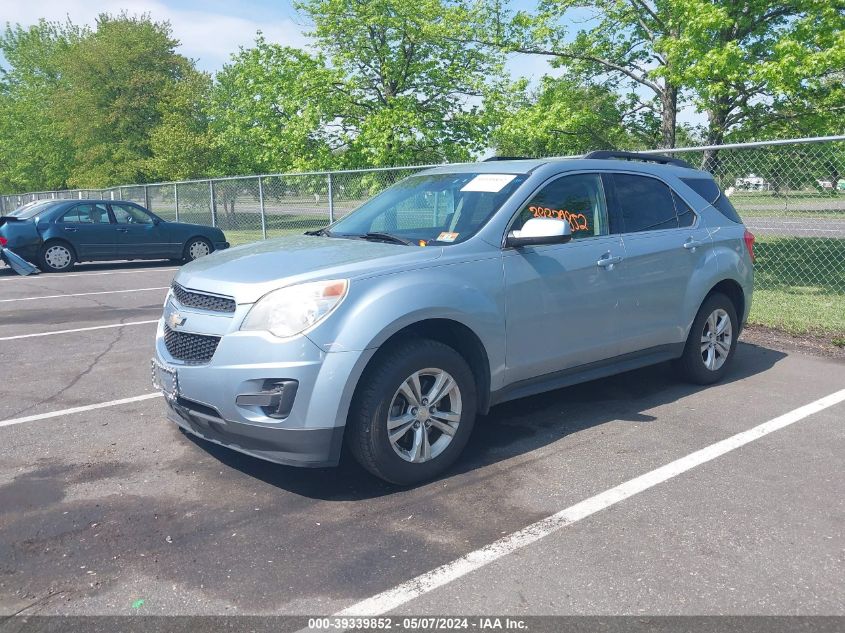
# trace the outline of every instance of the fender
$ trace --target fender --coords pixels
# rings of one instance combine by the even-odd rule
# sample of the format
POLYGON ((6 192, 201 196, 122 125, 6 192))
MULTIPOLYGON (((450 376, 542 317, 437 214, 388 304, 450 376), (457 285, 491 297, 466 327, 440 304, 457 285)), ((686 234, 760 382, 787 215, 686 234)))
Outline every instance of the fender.
POLYGON ((485 349, 490 363, 491 387, 495 389, 503 378, 505 341, 504 297, 502 275, 490 275, 490 257, 479 260, 432 267, 417 271, 383 275, 353 280, 350 284, 349 295, 332 317, 309 332, 307 336, 326 352, 377 350, 389 338, 406 327, 428 319, 448 319, 464 325, 477 335, 485 349))

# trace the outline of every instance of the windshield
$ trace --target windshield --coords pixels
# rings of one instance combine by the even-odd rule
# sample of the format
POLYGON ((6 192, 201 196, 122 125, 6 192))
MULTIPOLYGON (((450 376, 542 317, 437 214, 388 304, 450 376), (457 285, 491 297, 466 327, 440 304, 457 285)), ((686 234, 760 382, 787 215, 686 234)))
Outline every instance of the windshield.
POLYGON ((45 200, 43 201, 38 201, 29 203, 10 212, 7 216, 23 219, 30 219, 42 212, 50 205, 56 202, 52 200, 45 200))
POLYGON ((479 230, 525 179, 524 175, 483 173, 453 173, 412 176, 403 180, 369 201, 346 217, 331 226, 331 235, 343 237, 365 237, 369 234, 388 234, 416 244, 421 242, 445 245, 466 240, 479 230))

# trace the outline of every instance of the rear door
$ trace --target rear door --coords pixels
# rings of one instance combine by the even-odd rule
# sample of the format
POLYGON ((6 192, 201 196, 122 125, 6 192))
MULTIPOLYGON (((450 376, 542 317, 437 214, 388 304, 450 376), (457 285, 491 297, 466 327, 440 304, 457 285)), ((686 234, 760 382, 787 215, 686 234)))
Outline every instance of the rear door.
POLYGON ((508 382, 515 382, 616 356, 619 319, 617 299, 622 281, 620 265, 623 251, 620 235, 609 235, 605 194, 601 177, 593 172, 560 176, 545 184, 521 209, 510 228, 518 231, 529 218, 544 217, 571 223, 573 239, 565 244, 507 248, 502 252, 506 290, 506 359, 508 382))
POLYGON ((108 259, 115 258, 117 247, 117 235, 114 225, 110 219, 107 207, 104 203, 81 203, 74 206, 63 214, 56 222, 56 232, 58 237, 68 240, 73 245, 79 260, 108 259))
POLYGON ((704 265, 712 243, 709 233, 689 206, 662 180, 649 175, 628 173, 612 173, 605 178, 611 184, 611 231, 620 234, 625 248, 624 285, 619 296, 623 322, 621 326, 620 354, 624 354, 684 341, 687 329, 684 305, 690 281, 696 270, 704 265))
POLYGON ((157 222, 156 218, 138 206, 125 203, 111 203, 111 207, 116 223, 118 235, 118 255, 122 258, 130 258, 147 259, 162 258, 175 256, 173 245, 169 244, 166 223, 157 222))

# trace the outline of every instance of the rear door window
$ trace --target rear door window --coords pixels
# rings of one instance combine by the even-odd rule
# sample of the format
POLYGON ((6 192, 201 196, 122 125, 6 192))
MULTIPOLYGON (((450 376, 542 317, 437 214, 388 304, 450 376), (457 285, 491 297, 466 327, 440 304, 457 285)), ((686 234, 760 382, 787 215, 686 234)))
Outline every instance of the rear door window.
POLYGON ((715 181, 709 178, 681 178, 682 182, 688 186, 700 196, 715 207, 720 213, 732 221, 738 223, 742 223, 742 220, 730 201, 721 190, 715 181))
POLYGON ((61 217, 61 223, 103 224, 107 224, 110 222, 107 209, 104 204, 80 204, 75 206, 61 217))
POLYGON ((626 233, 678 228, 679 224, 672 193, 669 187, 661 181, 651 177, 619 173, 611 175, 615 186, 616 202, 621 217, 622 231, 626 233))

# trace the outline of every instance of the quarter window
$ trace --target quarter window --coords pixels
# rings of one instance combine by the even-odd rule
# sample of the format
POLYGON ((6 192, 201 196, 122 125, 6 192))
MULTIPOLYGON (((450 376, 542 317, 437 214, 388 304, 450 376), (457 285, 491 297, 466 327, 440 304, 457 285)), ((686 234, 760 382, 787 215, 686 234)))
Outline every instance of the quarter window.
POLYGON ((695 223, 695 215, 693 211, 685 201, 672 190, 672 195, 675 205, 680 229, 691 226, 695 223))
POLYGON ((654 178, 628 174, 613 174, 618 206, 621 212, 624 233, 676 228, 679 226, 671 191, 667 185, 654 178))
POLYGON ((530 199, 519 213, 511 229, 519 231, 530 218, 551 218, 570 223, 573 239, 577 239, 606 234, 606 205, 600 177, 596 174, 578 174, 559 178, 547 185, 530 199))

